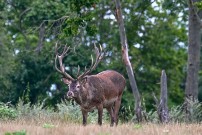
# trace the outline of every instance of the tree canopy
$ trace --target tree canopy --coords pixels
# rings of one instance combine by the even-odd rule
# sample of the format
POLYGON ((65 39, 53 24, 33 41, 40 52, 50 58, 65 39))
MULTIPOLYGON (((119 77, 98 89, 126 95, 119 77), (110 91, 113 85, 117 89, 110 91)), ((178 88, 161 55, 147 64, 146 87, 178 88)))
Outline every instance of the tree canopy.
MULTIPOLYGON (((71 46, 71 51, 65 60, 66 68, 67 72, 74 76, 79 65, 82 70, 90 66, 90 54, 95 55, 92 50, 94 43, 102 45, 105 51, 105 57, 94 72, 97 73, 104 70, 111 69, 115 70, 123 74, 127 80, 127 87, 124 93, 122 106, 128 107, 129 106, 133 107, 134 101, 124 65, 121 56, 121 48, 118 27, 115 17, 115 6, 113 1, 89 0, 71 0, 67 1, 63 0, 49 0, 45 1, 39 0, 0 0, 0 25, 1 29, 0 34, 0 61, 1 65, 0 70, 0 101, 6 102, 11 101, 15 103, 28 92, 30 100, 33 103, 46 99, 48 105, 52 106, 66 97, 67 88, 60 80, 61 76, 54 70, 55 44, 57 42, 61 45, 67 45, 71 46)), ((188 36, 187 3, 179 0, 173 2, 169 1, 135 0, 122 2, 122 7, 129 48, 129 57, 131 61, 137 81, 138 88, 147 108, 149 109, 153 108, 154 100, 151 93, 160 94, 160 77, 162 68, 166 71, 168 80, 168 101, 170 106, 182 103, 184 96, 186 69, 188 36)), ((202 94, 199 94, 199 99, 202 100, 202 94)))

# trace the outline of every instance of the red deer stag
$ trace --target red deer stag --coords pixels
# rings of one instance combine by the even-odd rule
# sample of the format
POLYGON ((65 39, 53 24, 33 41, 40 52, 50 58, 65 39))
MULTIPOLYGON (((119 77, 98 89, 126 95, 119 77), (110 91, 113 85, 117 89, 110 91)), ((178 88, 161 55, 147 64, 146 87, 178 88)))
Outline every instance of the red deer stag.
POLYGON ((63 51, 60 55, 58 52, 57 44, 56 46, 56 50, 55 67, 57 71, 63 75, 63 79, 62 79, 65 84, 69 85, 69 91, 67 92, 67 96, 74 99, 80 106, 82 112, 83 120, 83 125, 87 125, 87 116, 88 112, 89 112, 96 108, 98 111, 98 124, 102 126, 102 122, 103 108, 106 108, 110 115, 111 121, 110 127, 114 125, 114 122, 117 126, 118 122, 118 114, 121 103, 121 99, 125 85, 125 78, 119 73, 115 71, 109 70, 98 73, 100 74, 93 75, 89 75, 96 67, 101 60, 103 56, 102 54, 102 50, 101 45, 99 49, 95 46, 95 50, 96 56, 95 62, 93 62, 93 58, 92 57, 92 62, 90 68, 80 75, 79 76, 79 71, 80 69, 78 67, 78 71, 77 78, 75 79, 65 72, 65 67, 62 61, 65 56, 66 56, 68 51, 69 51, 69 47, 65 46, 63 51), (57 60, 59 60, 59 62, 60 68, 57 67, 58 63, 57 60))

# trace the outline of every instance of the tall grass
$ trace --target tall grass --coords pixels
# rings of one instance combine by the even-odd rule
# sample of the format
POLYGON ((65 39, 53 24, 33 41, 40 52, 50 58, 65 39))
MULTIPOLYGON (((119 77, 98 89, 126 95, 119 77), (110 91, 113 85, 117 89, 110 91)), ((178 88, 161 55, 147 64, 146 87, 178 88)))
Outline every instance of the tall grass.
MULTIPOLYGON (((65 101, 60 102, 62 103, 57 104, 57 112, 59 116, 59 119, 65 121, 77 122, 81 122, 82 119, 82 115, 80 110, 80 106, 74 102, 69 102, 65 100, 65 101)), ((95 110, 91 112, 88 115, 88 123, 97 123, 97 121, 98 115, 97 110, 95 110)), ((107 122, 107 121, 109 118, 108 113, 107 115, 106 110, 104 110, 103 115, 103 123, 107 122)))
MULTIPOLYGON (((5 104, 4 103, 0 103, 0 120, 24 120, 26 121, 27 119, 35 121, 45 121, 49 122, 57 120, 58 121, 64 122, 81 123, 82 119, 82 115, 80 110, 80 106, 75 103, 76 102, 71 101, 67 101, 65 100, 60 103, 58 103, 54 109, 49 107, 44 106, 45 101, 32 105, 31 104, 30 102, 26 102, 26 104, 23 100, 19 100, 18 104, 15 106, 10 105, 9 103, 5 104)), ((169 110, 170 120, 171 123, 175 122, 179 123, 184 122, 201 123, 202 121, 202 104, 198 102, 192 102, 190 103, 189 112, 190 112, 189 117, 191 119, 187 119, 187 115, 184 110, 182 105, 180 106, 175 106, 173 107, 169 110)), ((119 115, 121 122, 127 122, 131 120, 131 119, 135 119, 134 113, 130 108, 122 107, 120 111, 119 115)), ((158 116, 157 111, 153 110, 149 111, 144 111, 144 116, 146 120, 146 122, 158 123, 160 122, 158 116)), ((98 115, 98 114, 96 110, 88 114, 88 123, 97 123, 98 115)), ((107 123, 111 120, 109 120, 109 115, 106 110, 104 110, 103 117, 103 123, 107 123)))
MULTIPOLYGON (((2 103, 0 103, 0 120, 4 120, 2 121, 8 120, 27 121, 27 120, 31 121, 35 121, 36 123, 41 121, 48 122, 57 121, 64 122, 81 123, 82 119, 82 115, 80 110, 80 106, 78 105, 74 102, 66 101, 67 100, 62 101, 56 105, 56 108, 52 109, 54 108, 46 107, 44 104, 44 102, 40 102, 32 105, 30 102, 25 103, 24 101, 20 99, 16 106, 10 106, 6 104, 2 103)), ((97 123, 98 115, 97 110, 93 111, 88 114, 88 123, 97 123)), ((105 109, 104 111, 103 114, 103 123, 106 123, 108 120, 109 122, 109 116, 105 109)))

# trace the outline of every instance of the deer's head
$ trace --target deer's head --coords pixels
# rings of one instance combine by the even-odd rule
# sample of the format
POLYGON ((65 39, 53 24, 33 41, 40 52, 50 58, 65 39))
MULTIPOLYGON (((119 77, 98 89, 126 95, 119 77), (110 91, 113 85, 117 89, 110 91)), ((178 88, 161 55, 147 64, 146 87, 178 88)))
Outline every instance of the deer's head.
POLYGON ((83 87, 86 83, 87 81, 87 77, 97 66, 102 59, 103 58, 102 47, 100 46, 99 50, 94 44, 96 56, 95 63, 92 56, 91 55, 91 59, 92 59, 90 68, 88 69, 85 68, 85 71, 80 75, 79 76, 80 71, 80 67, 78 65, 78 69, 77 76, 76 78, 71 77, 68 73, 66 73, 65 69, 65 65, 63 63, 63 58, 67 55, 70 48, 70 47, 65 46, 61 54, 58 53, 58 48, 56 43, 56 49, 55 66, 56 70, 63 75, 62 81, 69 86, 69 92, 68 90, 67 95, 69 98, 73 98, 77 97, 80 92, 81 90, 82 92, 83 87), (59 62, 59 67, 58 69, 58 64, 59 62), (58 59, 58 62, 57 61, 58 59))

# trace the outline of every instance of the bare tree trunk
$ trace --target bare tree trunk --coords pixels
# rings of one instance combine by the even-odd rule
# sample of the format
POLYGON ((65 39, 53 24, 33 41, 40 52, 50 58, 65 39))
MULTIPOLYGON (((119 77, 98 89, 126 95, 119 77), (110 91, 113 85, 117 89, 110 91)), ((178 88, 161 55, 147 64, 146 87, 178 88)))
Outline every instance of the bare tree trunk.
POLYGON ((190 121, 191 119, 191 106, 190 102, 193 102, 198 101, 198 89, 199 75, 198 75, 200 63, 200 48, 201 42, 200 44, 201 36, 200 32, 201 28, 201 22, 200 18, 198 14, 199 13, 194 5, 195 2, 199 2, 199 0, 188 0, 189 10, 189 35, 188 39, 189 43, 188 49, 188 53, 187 72, 186 84, 185 93, 185 108, 187 116, 187 120, 190 121))
POLYGON ((195 2, 199 0, 195 0, 194 2, 191 0, 189 0, 189 34, 188 41, 189 39, 188 54, 187 72, 186 85, 185 92, 186 98, 187 98, 194 101, 198 99, 198 81, 199 76, 198 76, 200 60, 200 27, 201 29, 199 17, 193 4, 195 2))
POLYGON ((160 102, 158 106, 158 110, 157 111, 161 122, 164 123, 168 123, 169 121, 169 116, 167 102, 167 78, 166 74, 164 70, 162 70, 161 79, 161 89, 160 102))
POLYGON ((142 114, 141 101, 139 92, 137 86, 133 71, 128 55, 128 44, 125 30, 124 23, 122 15, 120 0, 115 0, 116 10, 116 16, 115 14, 119 27, 119 31, 121 40, 122 50, 122 56, 124 63, 125 64, 129 79, 132 89, 136 104, 135 107, 135 112, 137 117, 137 121, 140 122, 142 121, 142 114))

